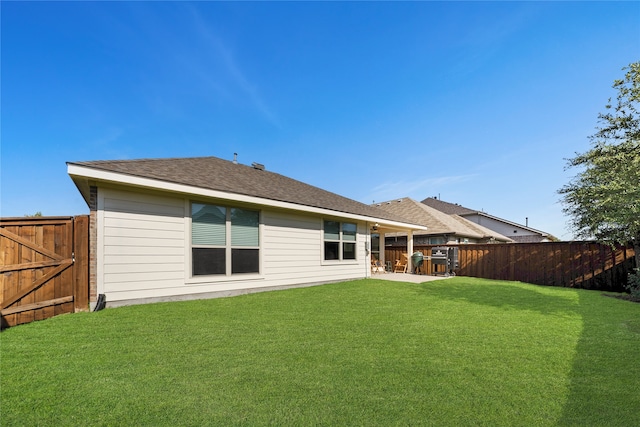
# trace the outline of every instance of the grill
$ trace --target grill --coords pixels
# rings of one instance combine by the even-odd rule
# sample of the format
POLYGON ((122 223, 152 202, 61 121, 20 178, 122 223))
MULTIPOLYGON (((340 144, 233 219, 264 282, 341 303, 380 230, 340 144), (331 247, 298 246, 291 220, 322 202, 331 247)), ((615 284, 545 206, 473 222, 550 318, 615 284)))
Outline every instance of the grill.
POLYGON ((454 269, 458 267, 458 247, 434 247, 431 251, 431 256, 430 258, 432 266, 432 274, 436 275, 441 274, 447 277, 455 275, 454 269), (443 266, 442 268, 438 266, 443 266))
POLYGON ((413 270, 414 274, 418 274, 419 270, 423 263, 424 259, 423 253, 419 251, 417 251, 412 254, 411 259, 412 257, 412 262, 413 270))

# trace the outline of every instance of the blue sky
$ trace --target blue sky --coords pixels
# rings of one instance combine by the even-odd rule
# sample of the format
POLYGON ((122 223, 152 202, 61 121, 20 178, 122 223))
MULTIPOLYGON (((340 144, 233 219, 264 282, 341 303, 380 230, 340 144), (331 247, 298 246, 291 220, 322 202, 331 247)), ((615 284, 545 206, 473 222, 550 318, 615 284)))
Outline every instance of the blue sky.
POLYGON ((22 216, 40 211, 45 215, 88 214, 88 209, 66 172, 66 161, 171 157, 213 156, 245 163, 262 162, 267 169, 368 204, 407 196, 419 200, 432 196, 524 224, 528 216, 530 226, 567 240, 572 238, 556 192, 577 172, 565 169, 566 159, 590 148, 588 138, 613 91, 612 80, 623 77, 622 67, 640 59, 640 2, 59 2, 1 2, 1 147, 0 216, 22 216))

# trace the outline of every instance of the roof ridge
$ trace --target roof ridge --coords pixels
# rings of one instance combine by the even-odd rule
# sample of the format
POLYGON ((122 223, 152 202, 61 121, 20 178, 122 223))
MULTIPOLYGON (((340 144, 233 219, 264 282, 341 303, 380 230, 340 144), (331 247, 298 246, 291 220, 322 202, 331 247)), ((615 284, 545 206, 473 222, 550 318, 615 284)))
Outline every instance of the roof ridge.
POLYGON ((447 202, 437 198, 433 197, 428 197, 421 201, 421 203, 448 214, 454 213, 458 214, 465 213, 472 213, 481 212, 481 211, 468 208, 459 204, 455 203, 447 202))

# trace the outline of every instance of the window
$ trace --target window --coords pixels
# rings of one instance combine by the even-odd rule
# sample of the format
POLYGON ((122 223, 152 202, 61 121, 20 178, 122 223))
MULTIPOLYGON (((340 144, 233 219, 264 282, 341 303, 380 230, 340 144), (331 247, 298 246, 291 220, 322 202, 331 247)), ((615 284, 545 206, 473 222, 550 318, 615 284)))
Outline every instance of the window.
POLYGON ((192 275, 222 275, 248 273, 259 273, 259 212, 250 210, 198 203, 192 203, 191 207, 192 231, 192 275))
POLYGON ((372 233, 371 236, 371 248, 372 260, 380 260, 380 234, 378 233, 372 233))
POLYGON ((259 212, 236 208, 230 208, 231 226, 231 244, 232 274, 243 273, 259 273, 259 212))
POLYGON ((357 225, 353 223, 343 223, 336 221, 324 220, 324 260, 356 260, 356 255, 357 225))

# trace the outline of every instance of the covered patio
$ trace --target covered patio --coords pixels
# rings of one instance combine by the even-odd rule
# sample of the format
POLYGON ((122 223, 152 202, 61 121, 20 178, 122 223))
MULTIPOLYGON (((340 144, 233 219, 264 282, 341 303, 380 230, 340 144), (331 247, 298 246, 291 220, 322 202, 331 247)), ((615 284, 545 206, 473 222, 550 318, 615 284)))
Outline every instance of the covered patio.
MULTIPOLYGON (((370 224, 369 228, 370 246, 369 244, 370 254, 370 259, 372 267, 371 276, 378 276, 396 274, 391 272, 397 271, 395 265, 397 260, 393 259, 386 259, 385 252, 385 235, 389 233, 402 233, 407 235, 407 248, 406 259, 401 260, 406 266, 405 272, 413 272, 413 267, 411 257, 413 250, 413 234, 417 231, 427 231, 427 226, 415 225, 411 228, 406 228, 406 224, 401 225, 390 221, 382 221, 370 224), (378 262, 378 268, 373 264, 378 262), (382 273, 383 269, 387 273, 382 273)), ((401 276, 411 274, 398 274, 401 276)))

